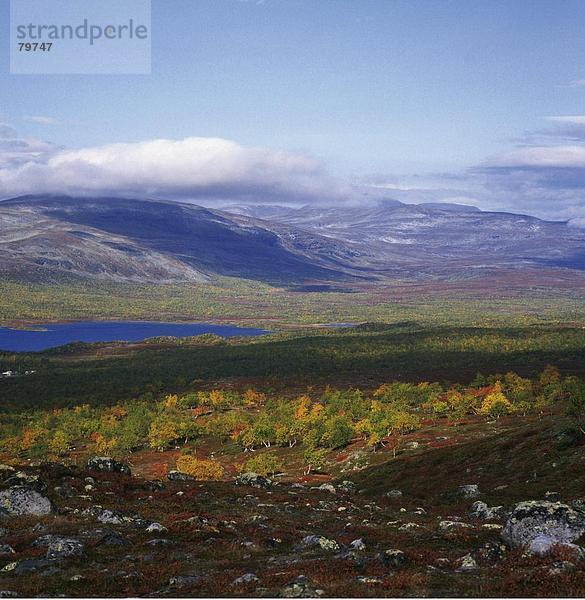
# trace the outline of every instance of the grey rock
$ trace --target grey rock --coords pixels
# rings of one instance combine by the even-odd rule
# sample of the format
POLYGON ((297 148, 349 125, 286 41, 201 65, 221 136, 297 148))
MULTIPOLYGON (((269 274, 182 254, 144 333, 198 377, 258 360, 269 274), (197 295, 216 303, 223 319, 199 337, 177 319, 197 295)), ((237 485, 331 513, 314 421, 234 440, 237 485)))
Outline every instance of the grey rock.
POLYGON ((499 506, 489 507, 485 502, 477 501, 472 504, 470 511, 470 515, 477 518, 485 520, 489 520, 496 519, 503 517, 504 513, 504 506, 499 506))
POLYGON ((253 472, 248 472, 239 475, 236 477, 235 482, 236 485, 242 485, 254 487, 259 488, 269 488, 272 484, 271 480, 253 472))
POLYGON ((4 566, 1 570, 2 573, 8 573, 16 575, 20 575, 38 572, 42 572, 44 574, 58 572, 58 569, 55 569, 54 562, 50 560, 40 558, 42 559, 26 559, 10 563, 4 566))
POLYGON ((203 579, 201 576, 188 574, 186 575, 178 575, 170 578, 168 583, 169 587, 178 589, 195 586, 201 583, 203 579))
POLYGON ((15 553, 15 551, 10 545, 6 544, 0 544, 0 555, 6 555, 15 553))
POLYGON ((478 558, 490 562, 496 562, 501 560, 504 558, 508 548, 505 544, 499 541, 487 541, 478 549, 477 554, 478 558))
POLYGON ((146 545, 153 546, 167 546, 172 545, 176 543, 169 539, 163 538, 156 538, 146 542, 145 541, 146 545))
POLYGON ((439 531, 446 532, 472 528, 472 525, 463 522, 447 520, 442 520, 444 521, 440 521, 438 527, 439 531))
POLYGON ((252 583, 259 581, 259 578, 253 573, 246 573, 233 581, 232 585, 237 586, 244 585, 252 583))
POLYGON ((47 515, 51 513, 53 509, 50 500, 35 490, 25 487, 13 487, 7 490, 0 492, 0 508, 4 509, 9 515, 34 515, 38 516, 47 515))
POLYGON ((181 471, 176 470, 172 470, 167 474, 167 478, 172 481, 194 481, 195 479, 194 477, 188 474, 180 472, 181 471))
POLYGON ((366 549, 366 544, 364 543, 362 538, 361 538, 353 540, 349 545, 349 548, 352 550, 362 551, 366 549))
POLYGON ((467 484, 459 486, 457 490, 457 494, 461 497, 467 499, 475 499, 481 495, 478 484, 467 484))
POLYGON ((169 530, 166 527, 161 524, 157 522, 153 522, 145 528, 148 533, 157 532, 165 532, 169 530))
POLYGON ((320 589, 317 589, 307 577, 303 575, 299 575, 296 579, 285 586, 280 592, 279 597, 288 598, 312 598, 324 595, 324 591, 320 589))
POLYGON ((47 559, 59 559, 82 556, 84 551, 85 546, 80 540, 73 538, 67 538, 63 537, 50 543, 48 546, 46 555, 47 559))
POLYGON ((585 533, 585 512, 558 502, 538 501, 528 501, 517 504, 510 515, 501 533, 502 539, 513 547, 530 547, 533 542, 539 538, 536 546, 541 552, 546 545, 560 544, 564 545, 569 544, 585 533))
POLYGON ((368 576, 358 576, 356 580, 360 583, 367 584, 379 584, 383 583, 382 579, 376 577, 368 576))
POLYGON ((335 494, 337 491, 335 487, 332 484, 328 483, 324 483, 314 489, 325 491, 335 494))
POLYGON ((457 563, 456 572, 465 573, 477 571, 479 567, 476 561, 471 554, 468 554, 458 559, 457 563))
POLYGON ((337 487, 338 491, 342 493, 351 494, 355 493, 357 491, 357 487, 355 483, 349 480, 345 480, 338 484, 337 487))
POLYGON ((402 491, 397 489, 395 489, 388 491, 386 494, 387 497, 392 498, 399 498, 403 496, 403 492, 402 491))
POLYGON ((548 491, 544 494, 544 498, 546 501, 555 502, 559 502, 561 499, 561 495, 559 492, 553 491, 548 491))
POLYGON ((320 535, 310 535, 304 537, 300 544, 305 547, 314 547, 318 546, 322 549, 328 551, 338 551, 340 547, 339 543, 335 541, 320 535))
POLYGON ((131 469, 127 464, 117 461, 110 457, 104 456, 93 456, 87 462, 87 469, 105 472, 114 472, 127 475, 131 475, 131 469))

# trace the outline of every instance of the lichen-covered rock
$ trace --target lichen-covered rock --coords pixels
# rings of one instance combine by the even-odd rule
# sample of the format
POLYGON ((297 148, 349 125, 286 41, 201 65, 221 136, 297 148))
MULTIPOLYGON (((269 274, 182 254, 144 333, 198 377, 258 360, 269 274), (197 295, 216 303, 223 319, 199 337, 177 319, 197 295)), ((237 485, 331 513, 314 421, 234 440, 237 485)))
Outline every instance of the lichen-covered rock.
POLYGON ((470 511, 470 515, 479 519, 488 520, 502 518, 504 513, 504 506, 499 506, 489 507, 485 502, 479 501, 475 501, 471 507, 470 511))
POLYGON ((501 533, 502 539, 513 547, 523 547, 530 548, 536 540, 538 540, 532 551, 544 552, 554 544, 566 545, 571 543, 585 533, 585 512, 559 502, 537 501, 527 501, 516 504, 501 533))
POLYGON ((472 554, 468 554, 458 559, 457 563, 456 572, 463 573, 467 573, 475 571, 479 568, 477 563, 471 555, 472 554))
POLYGON ((472 525, 459 521, 443 520, 439 522, 438 528, 440 532, 449 532, 463 529, 467 529, 472 528, 472 525))
POLYGON ((318 546, 322 549, 328 551, 337 551, 340 549, 340 545, 334 540, 325 537, 320 535, 308 535, 301 541, 301 545, 305 547, 313 547, 318 546))
POLYGON ((131 475, 130 467, 127 464, 119 462, 110 457, 102 456, 94 456, 89 459, 87 463, 87 469, 105 472, 115 472, 127 475, 131 475))
POLYGON ((44 558, 33 558, 12 562, 4 566, 1 570, 2 573, 8 573, 12 575, 22 575, 39 572, 45 575, 55 574, 59 572, 59 570, 55 565, 54 561, 44 558))
POLYGON ((323 491, 326 491, 335 494, 337 490, 336 489, 332 484, 328 483, 324 483, 315 488, 315 489, 323 491))
POLYGON ((458 487, 457 491, 457 495, 463 498, 468 499, 475 499, 481 495, 478 484, 465 484, 467 485, 462 485, 458 487))
POLYGON ((53 510, 50 500, 35 490, 25 487, 17 486, 4 491, 0 492, 0 507, 9 515, 33 515, 40 516, 50 514, 53 510))
POLYGON ((494 562, 502 560, 505 556, 508 549, 504 543, 500 541, 490 541, 492 540, 486 542, 481 546, 477 552, 477 556, 482 560, 490 562, 494 562))
POLYGON ((248 472, 237 476, 235 480, 235 485, 243 485, 260 488, 268 488, 272 486, 272 481, 256 473, 252 472, 248 472))
POLYGON ((296 579, 285 586, 280 592, 279 596, 285 598, 314 598, 324 595, 324 591, 315 587, 305 575, 299 575, 296 579))
MULTIPOLYGON (((123 514, 120 512, 104 508, 98 505, 94 505, 85 509, 81 512, 81 517, 92 518, 103 524, 118 525, 135 523, 137 519, 123 514)), ((146 521, 145 528, 148 524, 146 521)))
POLYGON ((53 541, 48 545, 46 557, 48 559, 59 559, 82 556, 84 551, 84 544, 79 540, 75 538, 70 538, 64 537, 53 541))

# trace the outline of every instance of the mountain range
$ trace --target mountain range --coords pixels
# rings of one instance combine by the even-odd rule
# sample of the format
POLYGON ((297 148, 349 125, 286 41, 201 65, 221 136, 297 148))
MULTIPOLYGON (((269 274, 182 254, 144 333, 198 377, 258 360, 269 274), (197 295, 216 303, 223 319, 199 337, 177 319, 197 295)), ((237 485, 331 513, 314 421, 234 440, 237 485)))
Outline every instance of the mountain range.
POLYGON ((560 222, 551 222, 524 215, 485 211, 462 205, 433 203, 413 205, 390 200, 367 206, 295 207, 272 205, 228 205, 219 210, 180 202, 119 198, 76 198, 64 196, 27 196, 0 201, 0 272, 2 276, 56 281, 68 275, 107 280, 161 283, 206 281, 215 275, 245 278, 281 285, 295 285, 319 282, 353 283, 397 279, 448 279, 492 274, 502 270, 585 270, 585 231, 560 222))

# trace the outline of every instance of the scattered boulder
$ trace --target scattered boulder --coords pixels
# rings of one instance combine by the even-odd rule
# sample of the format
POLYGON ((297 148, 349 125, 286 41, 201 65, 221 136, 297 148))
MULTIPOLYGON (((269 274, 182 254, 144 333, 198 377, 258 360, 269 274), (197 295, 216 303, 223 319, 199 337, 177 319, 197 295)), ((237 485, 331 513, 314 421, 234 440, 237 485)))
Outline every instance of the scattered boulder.
POLYGON ((269 488, 272 484, 271 480, 253 472, 248 472, 239 475, 236 477, 235 482, 236 485, 243 485, 250 486, 258 488, 269 488))
POLYGON ((462 485, 458 487, 457 491, 457 495, 462 498, 469 499, 473 499, 477 498, 481 495, 478 484, 465 484, 467 485, 462 485))
POLYGON ((6 555, 15 553, 15 551, 10 545, 6 544, 0 544, 0 555, 6 555))
POLYGON ((198 575, 180 575, 169 578, 168 587, 178 589, 192 587, 197 585, 201 583, 202 577, 198 575))
POLYGON ((349 480, 345 480, 336 486, 339 492, 347 494, 352 494, 356 492, 357 491, 357 487, 355 483, 349 480))
POLYGON ((87 462, 87 469, 105 472, 114 472, 126 475, 131 475, 131 469, 127 464, 119 462, 110 457, 102 456, 93 456, 87 462))
POLYGON ((404 567, 408 561, 408 560, 404 552, 398 549, 389 549, 380 553, 379 558, 380 561, 385 567, 389 567, 398 569, 404 567))
POLYGON ((438 527, 439 531, 446 532, 450 532, 456 530, 467 529, 472 528, 472 525, 459 521, 443 520, 439 522, 438 527))
MULTIPOLYGON (((71 482, 65 481, 60 485, 54 487, 54 491, 60 498, 67 499, 72 498, 78 495, 78 492, 76 488, 72 486, 71 482)), ((86 491, 90 491, 86 488, 89 486, 85 486, 86 491)))
POLYGON ((308 535, 301 541, 301 545, 305 547, 313 547, 318 546, 322 549, 328 551, 337 551, 341 548, 338 542, 320 535, 308 535))
POLYGON ((324 595, 324 591, 315 587, 307 577, 303 575, 299 575, 295 580, 291 582, 281 589, 279 596, 285 598, 312 598, 324 595))
POLYGON ((553 491, 548 491, 544 494, 544 498, 546 501, 553 502, 557 502, 561 501, 561 495, 559 492, 553 491))
POLYGON ((490 562, 496 562, 502 560, 505 556, 508 549, 506 545, 499 541, 487 541, 478 549, 477 554, 478 558, 490 562))
POLYGON ((576 569, 576 565, 569 561, 555 561, 552 565, 548 572, 548 576, 555 576, 567 573, 574 572, 576 569))
POLYGON ((16 575, 23 575, 40 572, 44 575, 54 574, 59 572, 59 570, 55 565, 54 561, 44 558, 33 558, 31 559, 26 559, 10 563, 3 567, 0 572, 4 573, 8 573, 16 575))
POLYGON ((59 559, 82 556, 85 548, 84 544, 79 540, 75 538, 70 538, 64 537, 53 541, 48 545, 46 557, 48 559, 59 559))
POLYGON ((155 532, 165 532, 169 530, 166 527, 161 524, 157 522, 152 523, 146 527, 146 532, 150 533, 155 532))
POLYGON ((0 508, 4 510, 7 515, 33 515, 40 516, 50 514, 53 508, 49 499, 35 490, 25 487, 17 486, 4 491, 0 492, 0 508))
POLYGON ((16 472, 15 468, 9 465, 5 464, 1 463, 3 464, 0 464, 0 478, 10 477, 9 476, 16 472))
POLYGON ((367 584, 379 584, 383 583, 383 580, 377 577, 369 576, 358 576, 356 580, 360 583, 367 584))
POLYGON ((131 545, 130 540, 115 531, 111 531, 104 534, 96 543, 96 545, 117 546, 126 546, 131 545))
POLYGON ((386 494, 387 497, 392 498, 400 498, 403 496, 403 492, 402 491, 397 489, 395 489, 388 491, 386 494))
POLYGON ((315 489, 323 491, 327 491, 327 492, 335 494, 337 490, 336 489, 332 484, 328 483, 324 483, 319 486, 315 488, 315 489))
POLYGON ((357 551, 362 551, 366 549, 366 544, 364 543, 362 538, 361 538, 353 540, 349 545, 349 549, 357 551))
POLYGON ((503 517, 504 510, 504 506, 499 506, 489 507, 485 502, 477 501, 472 504, 470 511, 470 515, 476 518, 487 520, 497 519, 503 517))
POLYGON ((502 539, 512 547, 524 547, 535 553, 545 553, 555 544, 568 545, 585 533, 585 512, 571 507, 563 503, 543 501, 529 501, 516 504, 501 533, 502 539))
POLYGON ((232 586, 239 586, 248 584, 253 583, 259 581, 259 578, 253 573, 246 573, 233 581, 232 586))
POLYGON ((467 573, 476 571, 479 567, 476 561, 470 553, 458 559, 457 562, 456 572, 461 573, 467 573))
POLYGON ((167 474, 167 478, 172 481, 194 481, 195 479, 194 477, 188 474, 181 472, 177 470, 172 470, 167 474))

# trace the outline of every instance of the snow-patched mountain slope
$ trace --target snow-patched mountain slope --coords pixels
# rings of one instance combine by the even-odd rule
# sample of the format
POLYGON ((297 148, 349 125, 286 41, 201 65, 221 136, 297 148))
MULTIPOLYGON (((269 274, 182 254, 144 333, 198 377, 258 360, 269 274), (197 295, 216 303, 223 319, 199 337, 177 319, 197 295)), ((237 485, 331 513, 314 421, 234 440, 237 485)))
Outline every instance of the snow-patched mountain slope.
POLYGON ((585 231, 560 222, 548 222, 532 217, 450 205, 407 205, 396 202, 356 207, 328 207, 238 206, 213 210, 190 204, 154 200, 36 196, 0 201, 0 273, 57 278, 65 274, 114 280, 148 282, 203 281, 216 274, 259 280, 280 285, 329 281, 367 281, 400 278, 448 278, 493 273, 500 269, 585 269, 585 231))

